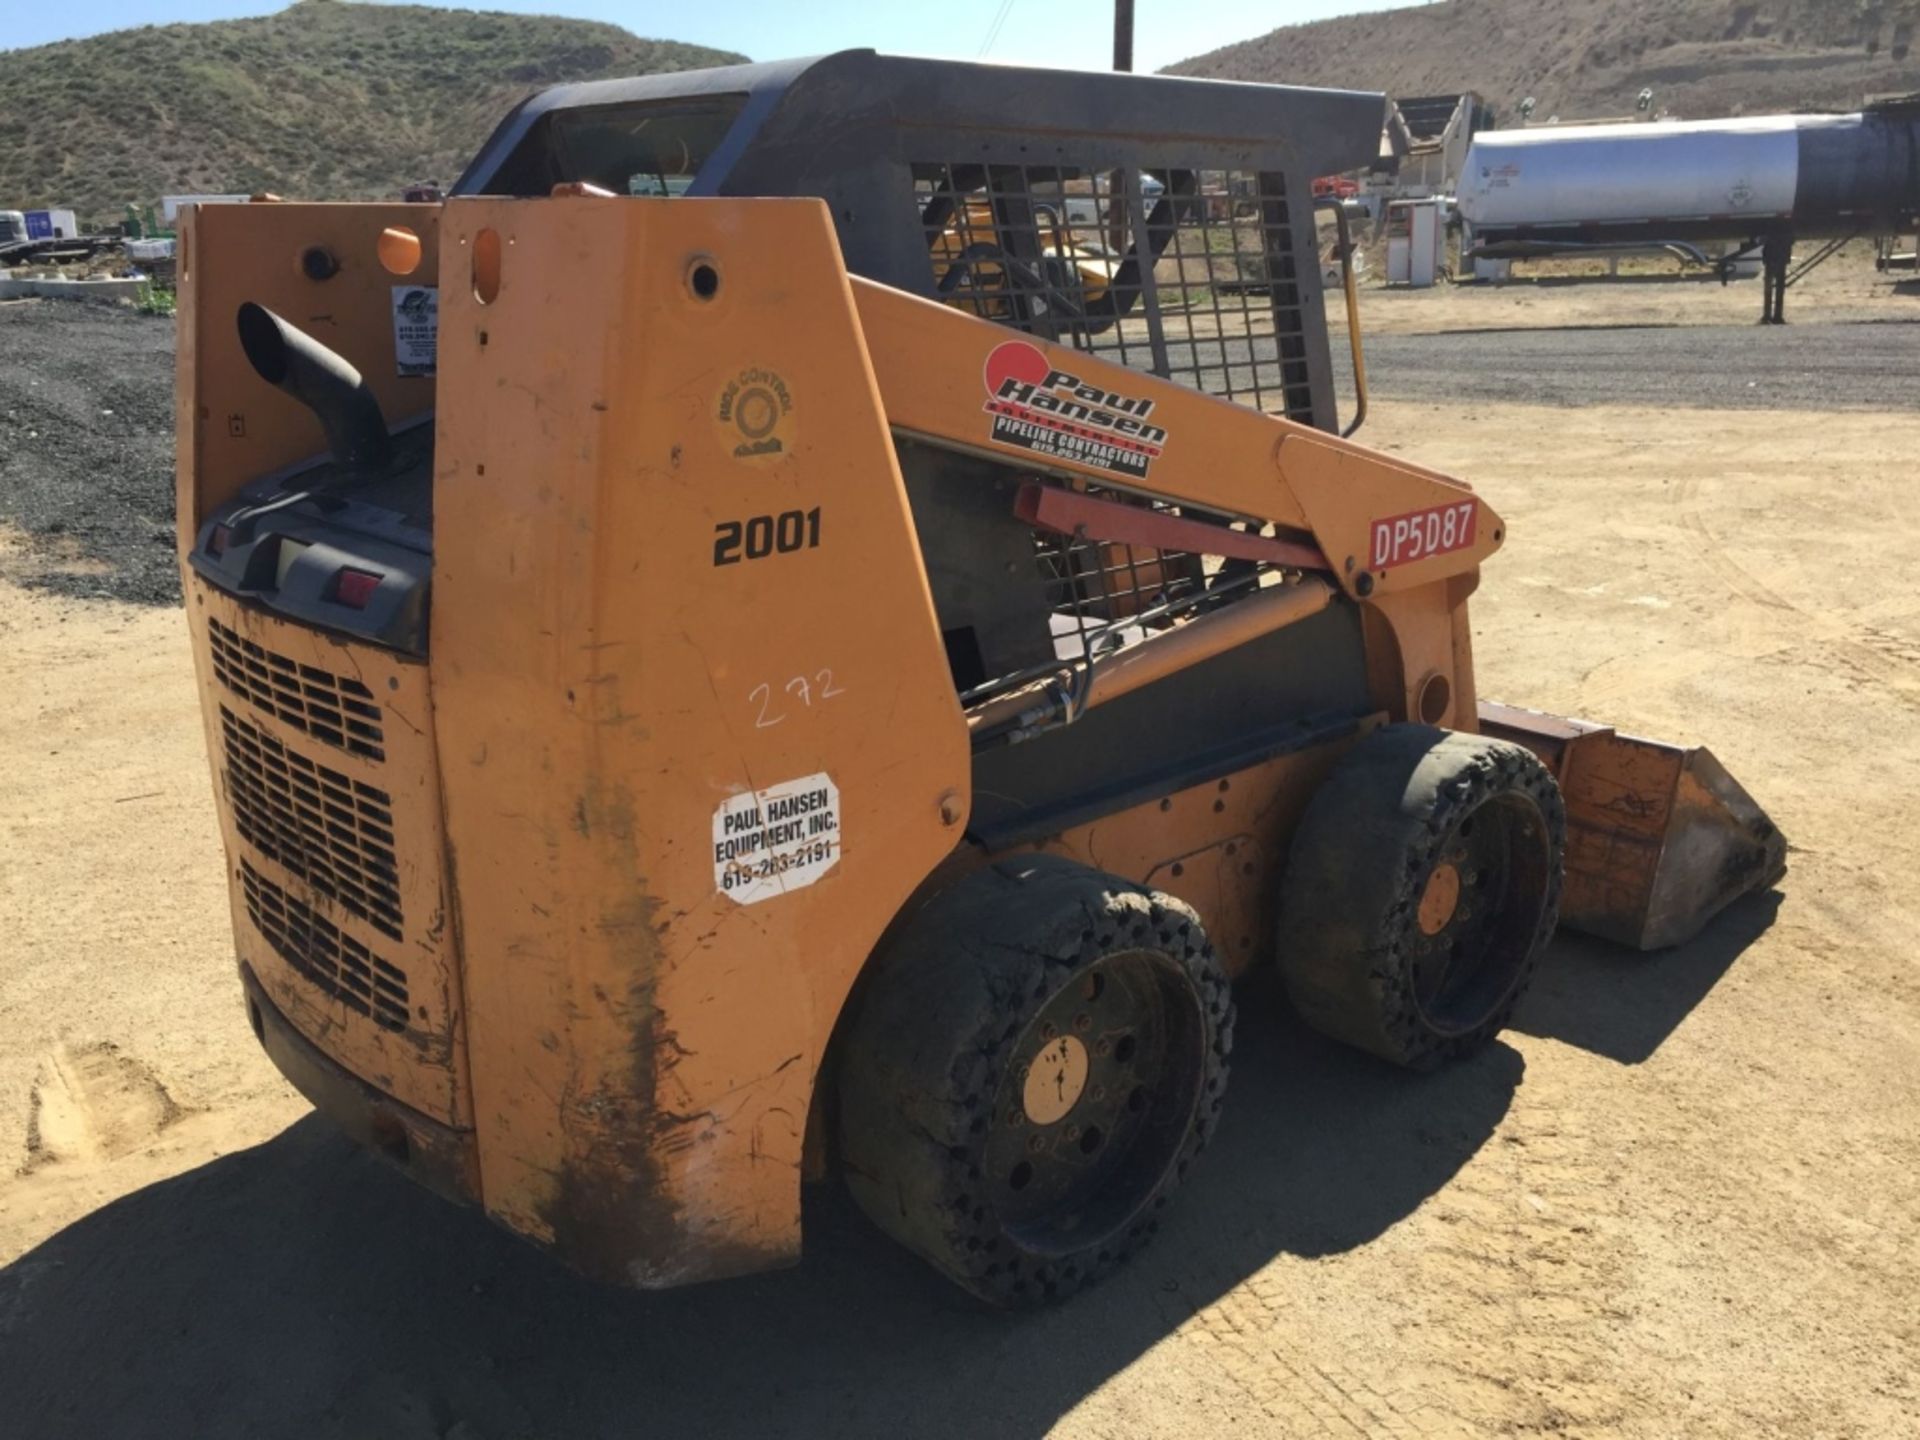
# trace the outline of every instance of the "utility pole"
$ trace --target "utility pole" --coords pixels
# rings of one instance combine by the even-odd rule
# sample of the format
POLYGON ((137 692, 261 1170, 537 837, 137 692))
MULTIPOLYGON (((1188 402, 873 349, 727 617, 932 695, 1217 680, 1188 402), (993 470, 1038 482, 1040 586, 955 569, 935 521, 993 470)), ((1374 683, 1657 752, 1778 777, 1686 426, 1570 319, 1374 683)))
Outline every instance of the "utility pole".
POLYGON ((1117 72, 1132 72, 1133 66, 1134 0, 1115 0, 1114 19, 1114 52, 1113 69, 1117 72))

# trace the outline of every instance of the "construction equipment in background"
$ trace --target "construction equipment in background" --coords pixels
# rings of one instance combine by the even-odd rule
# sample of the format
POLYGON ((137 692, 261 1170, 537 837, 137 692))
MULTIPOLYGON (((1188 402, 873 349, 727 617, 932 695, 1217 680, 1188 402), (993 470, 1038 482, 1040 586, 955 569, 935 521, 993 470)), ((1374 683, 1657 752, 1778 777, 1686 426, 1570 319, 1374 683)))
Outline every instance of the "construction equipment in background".
POLYGON ((124 208, 124 218, 121 224, 121 232, 125 238, 140 240, 174 239, 176 232, 168 226, 162 224, 152 205, 140 205, 129 201, 124 208))
POLYGON ((1726 241, 1734 246, 1718 259, 1724 277, 1745 261, 1759 260, 1764 270, 1763 323, 1783 323, 1785 290, 1853 239, 1900 232, 1920 221, 1920 95, 1880 101, 1849 115, 1781 115, 1684 122, 1636 122, 1478 133, 1468 155, 1459 193, 1463 261, 1556 257, 1639 248, 1684 252, 1701 242, 1726 241), (1797 241, 1821 242, 1796 266, 1792 255, 1797 241))
POLYGON ((1422 198, 1454 194, 1461 184, 1470 144, 1477 133, 1494 128, 1494 109, 1471 91, 1459 94, 1387 99, 1380 146, 1367 167, 1367 193, 1383 200, 1422 198))
POLYGON ((187 215, 179 316, 180 543, 247 1013, 273 1062, 351 1135, 598 1278, 654 1288, 750 1272, 798 1258, 801 1179, 840 1172, 873 1221, 980 1298, 1020 1306, 1071 1295, 1144 1246, 1221 1114, 1234 1016, 1229 981, 1271 962, 1309 1024, 1419 1070, 1474 1052, 1511 1017, 1556 921, 1672 942, 1783 870, 1781 837, 1717 766, 1559 718, 1499 709, 1483 734, 1466 607, 1506 522, 1465 484, 1339 438, 1310 182, 1365 160, 1377 138, 1377 96, 849 54, 567 87, 531 99, 502 124, 446 204, 205 206, 187 215), (1079 227, 1106 238, 1110 270, 1068 259, 1079 227))
MULTIPOLYGON (((1064 185, 1052 205, 1035 202, 1032 219, 1041 239, 1036 259, 1024 262, 1012 255, 1000 240, 994 206, 981 194, 950 203, 951 211, 930 246, 935 265, 942 269, 942 283, 973 313, 990 320, 1011 321, 1024 315, 1021 296, 1036 293, 1074 295, 1091 307, 1106 306, 1118 266, 1100 218, 1102 207, 1090 188, 1077 196, 1067 194, 1064 185), (1071 279, 1060 272, 1070 266, 1071 279)), ((1088 324, 1089 316, 1082 310, 1078 322, 1088 324)))

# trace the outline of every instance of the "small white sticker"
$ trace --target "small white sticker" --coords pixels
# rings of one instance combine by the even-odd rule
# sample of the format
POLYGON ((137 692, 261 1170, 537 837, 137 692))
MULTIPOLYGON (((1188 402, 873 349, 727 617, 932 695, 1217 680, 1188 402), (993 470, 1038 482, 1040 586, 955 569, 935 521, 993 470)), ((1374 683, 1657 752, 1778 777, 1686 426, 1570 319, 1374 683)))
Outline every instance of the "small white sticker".
POLYGON ((438 307, 437 288, 413 286, 397 286, 392 289, 394 341, 398 374, 402 376, 423 376, 435 374, 436 366, 438 307))
POLYGON ((820 773, 729 797, 713 814, 713 840, 716 889, 741 904, 754 904, 815 883, 839 862, 841 843, 839 791, 827 774, 820 773))

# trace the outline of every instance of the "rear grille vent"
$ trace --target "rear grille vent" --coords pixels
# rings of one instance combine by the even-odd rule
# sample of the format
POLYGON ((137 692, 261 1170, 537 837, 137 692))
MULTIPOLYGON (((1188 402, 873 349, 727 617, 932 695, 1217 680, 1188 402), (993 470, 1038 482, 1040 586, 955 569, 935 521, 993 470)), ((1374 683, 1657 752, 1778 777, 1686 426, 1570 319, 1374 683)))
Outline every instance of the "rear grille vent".
POLYGON ((211 657, 215 673, 228 690, 257 709, 326 742, 371 760, 384 760, 382 714, 370 690, 360 681, 336 675, 319 667, 303 665, 250 641, 217 620, 208 619, 211 657))
POLYGON ((289 748, 221 706, 228 797, 239 834, 260 853, 394 939, 403 935, 390 798, 386 792, 352 779, 289 748))
POLYGON ((410 1015, 406 972, 377 956, 242 861, 242 878, 249 919, 293 969, 324 993, 387 1030, 405 1031, 410 1015))

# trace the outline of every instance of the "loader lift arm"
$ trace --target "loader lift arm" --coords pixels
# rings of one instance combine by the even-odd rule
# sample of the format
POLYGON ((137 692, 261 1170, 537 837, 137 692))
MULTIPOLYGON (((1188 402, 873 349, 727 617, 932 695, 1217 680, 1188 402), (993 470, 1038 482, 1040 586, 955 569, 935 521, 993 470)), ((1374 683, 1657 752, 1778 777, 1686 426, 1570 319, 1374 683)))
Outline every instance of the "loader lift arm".
POLYGON ((1064 666, 1047 663, 962 694, 975 742, 1027 738, 1191 664, 1344 603, 1360 617, 1371 652, 1373 704, 1384 717, 1471 728, 1475 697, 1464 602, 1477 584, 1479 562, 1504 543, 1505 522, 1463 483, 1314 429, 1035 337, 1017 336, 979 318, 855 277, 853 295, 890 426, 897 437, 989 461, 995 470, 1029 474, 1013 504, 1040 529, 1097 543, 1224 558, 1229 566, 1209 578, 1205 604, 1120 650, 1064 666), (1093 486, 1135 505, 1082 495, 1093 486))
MULTIPOLYGON (((853 276, 854 298, 892 429, 931 444, 1126 490, 1145 497, 1277 529, 1282 538, 1315 547, 1327 559, 1331 582, 1356 601, 1396 593, 1471 573, 1504 542, 1505 523, 1465 484, 1287 419, 1266 414, 1038 337, 1016 336, 965 313, 853 276), (997 353, 1009 349, 1039 356, 1036 405, 1069 407, 1049 412, 1064 422, 1106 426, 1073 411, 1075 388, 1147 403, 1154 427, 1166 433, 1140 480, 1117 478, 1112 466, 1057 451, 1043 455, 995 441, 988 404, 997 397, 983 382, 997 353), (1462 506, 1451 533, 1431 546, 1376 526, 1462 506)), ((1086 400, 1080 410, 1115 410, 1086 400)))
MULTIPOLYGON (((1449 616, 1464 645, 1466 598, 1477 584, 1479 564, 1505 542, 1505 522, 1463 483, 1288 420, 1270 416, 1038 338, 1011 339, 1000 326, 856 277, 854 300, 895 434, 1058 477, 1023 487, 1017 501, 1025 518, 1098 540, 1264 559, 1293 573, 1285 588, 1247 585, 1229 603, 1096 662, 1089 656, 1083 676, 1056 669, 983 698, 967 712, 974 744, 1015 742, 1247 639, 1307 618, 1343 597, 1371 614, 1374 635, 1437 613, 1449 616), (995 438, 996 358, 1009 345, 1038 355, 1044 368, 1020 384, 1030 403, 1060 403, 1047 419, 1088 421, 1089 395, 1143 402, 1162 438, 1142 477, 1118 482, 1099 450, 1032 455, 995 438), (1088 481, 1180 507, 1182 515, 1140 510, 1075 494, 1088 481), (1415 604, 1414 593, 1437 594, 1440 603, 1415 604), (1224 521, 1245 522, 1253 533, 1226 529, 1224 521)), ((1709 751, 1618 734, 1613 728, 1456 694, 1448 713, 1426 712, 1420 693, 1381 696, 1389 716, 1437 721, 1524 744, 1549 764, 1566 795, 1570 841, 1562 924, 1645 950, 1683 943, 1738 896, 1774 885, 1785 873, 1785 838, 1709 751)), ((1470 667, 1461 666, 1454 684, 1470 692, 1470 667)))

